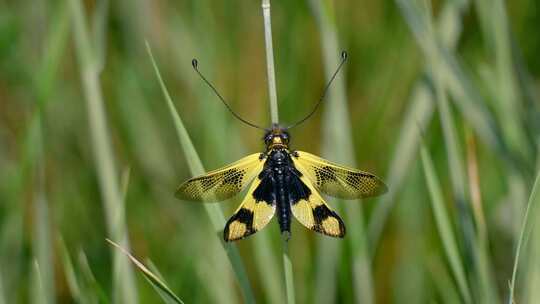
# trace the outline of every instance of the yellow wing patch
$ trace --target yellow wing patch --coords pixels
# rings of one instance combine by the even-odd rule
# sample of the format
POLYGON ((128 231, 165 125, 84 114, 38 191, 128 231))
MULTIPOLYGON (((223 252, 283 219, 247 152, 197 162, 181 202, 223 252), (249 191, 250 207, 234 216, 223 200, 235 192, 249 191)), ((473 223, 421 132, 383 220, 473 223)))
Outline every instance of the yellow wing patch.
POLYGON ((260 160, 260 153, 256 153, 245 157, 234 163, 219 169, 209 172, 205 175, 193 178, 180 185, 176 192, 176 197, 182 200, 197 201, 203 201, 207 202, 224 200, 233 196, 241 191, 262 169, 265 160, 260 160))
POLYGON ((376 176, 372 174, 354 169, 345 167, 331 162, 306 152, 298 151, 296 157, 292 157, 294 163, 296 167, 303 175, 308 177, 313 183, 315 188, 328 195, 344 199, 355 199, 376 196, 387 192, 387 186, 376 176))
POLYGON ((224 230, 224 240, 227 242, 238 240, 246 237, 260 230, 269 223, 275 213, 276 206, 274 204, 263 201, 256 201, 253 195, 253 193, 260 183, 260 181, 257 177, 253 183, 242 203, 227 223, 224 230))
POLYGON ((291 205, 292 212, 296 219, 303 225, 309 229, 329 236, 342 238, 345 234, 345 225, 339 216, 326 204, 324 200, 308 179, 302 176, 301 181, 310 189, 311 193, 307 200, 303 199, 291 205))

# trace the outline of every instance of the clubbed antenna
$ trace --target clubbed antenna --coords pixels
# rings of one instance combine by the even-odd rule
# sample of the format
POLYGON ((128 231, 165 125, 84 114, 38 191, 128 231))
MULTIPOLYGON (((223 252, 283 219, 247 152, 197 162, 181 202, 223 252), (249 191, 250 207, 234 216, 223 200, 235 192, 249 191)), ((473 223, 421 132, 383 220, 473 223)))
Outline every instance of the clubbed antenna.
POLYGON ((326 86, 325 87, 321 96, 319 100, 310 113, 302 119, 288 127, 286 128, 289 129, 295 127, 299 125, 311 117, 317 110, 320 105, 324 100, 328 90, 331 85, 339 72, 346 61, 348 57, 348 55, 346 51, 342 51, 341 54, 341 61, 339 65, 326 86))
POLYGON ((248 125, 255 128, 263 130, 267 130, 265 128, 261 127, 250 122, 244 119, 234 112, 227 102, 224 99, 214 86, 209 82, 199 70, 198 67, 198 63, 197 59, 193 59, 192 61, 192 65, 194 69, 201 78, 212 90, 222 102, 231 113, 231 114, 239 120, 248 125))

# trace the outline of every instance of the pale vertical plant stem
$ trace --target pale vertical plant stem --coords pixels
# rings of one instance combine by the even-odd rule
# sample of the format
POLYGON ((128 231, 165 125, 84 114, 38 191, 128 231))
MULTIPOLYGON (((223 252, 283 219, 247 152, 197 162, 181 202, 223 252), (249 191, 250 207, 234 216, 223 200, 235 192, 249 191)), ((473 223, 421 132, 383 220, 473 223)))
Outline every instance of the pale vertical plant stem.
POLYGON ((265 42, 266 48, 267 74, 270 108, 271 116, 271 120, 273 124, 279 124, 279 117, 277 99, 277 94, 275 74, 274 61, 272 38, 271 19, 271 9, 270 0, 262 0, 262 6, 264 21, 265 42))
MULTIPOLYGON (((106 117, 99 78, 99 65, 92 45, 87 27, 84 9, 80 0, 70 0, 72 16, 73 32, 77 55, 81 72, 81 77, 87 106, 90 135, 104 207, 108 233, 111 239, 116 241, 125 248, 129 248, 125 218, 125 211, 123 207, 122 200, 117 173, 115 168, 113 152, 111 146, 111 142, 106 123, 106 117)), ((137 303, 138 301, 132 269, 126 257, 116 251, 112 251, 115 272, 114 277, 115 300, 119 303, 137 303)))
MULTIPOLYGON (((218 205, 212 204, 203 204, 209 217, 212 225, 222 245, 228 256, 230 262, 237 278, 246 303, 255 303, 255 300, 246 271, 237 248, 234 244, 224 242, 220 235, 225 223, 225 218, 222 211, 218 205)), ((205 173, 204 167, 184 125, 176 109, 159 71, 159 69, 155 61, 149 44, 146 42, 147 51, 152 62, 153 67, 164 95, 170 112, 172 116, 177 134, 185 154, 190 171, 194 175, 201 175, 205 173)))
POLYGON ((288 250, 288 240, 284 240, 283 245, 283 256, 284 270, 286 290, 287 304, 291 304, 295 303, 295 296, 293 276, 292 263, 290 259, 289 253, 288 250))
POLYGON ((272 248, 270 239, 268 234, 262 234, 255 238, 254 239, 255 243, 252 247, 254 251, 254 257, 257 265, 257 269, 262 281, 261 285, 264 290, 266 297, 266 302, 273 304, 282 303, 285 292, 282 288, 281 285, 282 278, 281 277, 280 269, 274 266, 278 263, 277 255, 268 248, 272 248))
MULTIPOLYGON (((271 18, 271 7, 270 0, 262 0, 262 5, 264 24, 267 69, 267 76, 269 93, 271 120, 273 124, 279 124, 279 116, 277 98, 277 94, 275 74, 274 60, 272 39, 271 18)), ((287 303, 291 304, 295 302, 294 286, 294 282, 291 259, 290 259, 288 247, 288 236, 284 236, 283 247, 283 262, 285 281, 287 303)))

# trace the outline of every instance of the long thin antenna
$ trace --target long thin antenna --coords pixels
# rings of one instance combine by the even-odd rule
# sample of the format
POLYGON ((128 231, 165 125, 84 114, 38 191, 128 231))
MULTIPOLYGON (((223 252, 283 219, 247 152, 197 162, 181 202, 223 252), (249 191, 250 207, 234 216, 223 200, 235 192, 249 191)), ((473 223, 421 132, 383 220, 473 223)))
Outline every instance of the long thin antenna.
POLYGON ((198 67, 198 63, 197 59, 193 59, 192 61, 192 65, 194 69, 201 78, 213 91, 226 107, 231 113, 231 114, 239 120, 248 125, 255 128, 263 130, 267 130, 265 128, 261 127, 250 122, 244 119, 234 112, 227 102, 225 100, 217 90, 205 77, 199 70, 198 67))
POLYGON ((288 127, 286 129, 290 129, 299 125, 308 119, 315 113, 322 102, 323 102, 329 88, 333 82, 339 72, 346 61, 348 57, 348 55, 346 51, 342 51, 341 54, 341 61, 339 65, 329 81, 325 87, 321 96, 319 100, 310 113, 302 119, 288 127))

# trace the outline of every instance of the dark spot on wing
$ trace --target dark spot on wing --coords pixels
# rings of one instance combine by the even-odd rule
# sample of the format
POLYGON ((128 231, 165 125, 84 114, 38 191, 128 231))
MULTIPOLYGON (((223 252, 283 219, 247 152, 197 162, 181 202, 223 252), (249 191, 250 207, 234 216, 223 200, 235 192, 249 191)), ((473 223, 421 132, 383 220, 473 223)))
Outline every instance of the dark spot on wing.
POLYGON ((316 224, 319 225, 327 218, 332 215, 333 212, 324 205, 320 205, 313 209, 313 214, 316 224))
POLYGON ((253 221, 254 215, 253 211, 250 210, 245 208, 242 208, 232 216, 227 222, 225 226, 224 233, 224 237, 225 241, 229 241, 228 237, 229 235, 229 228, 230 224, 236 221, 241 222, 239 223, 245 224, 246 228, 246 232, 244 234, 241 238, 245 237, 254 233, 253 226, 253 221))
POLYGON ((207 192, 209 190, 213 187, 215 183, 215 179, 211 178, 202 178, 198 181, 200 181, 203 191, 203 192, 207 192))
POLYGON ((316 177, 316 182, 319 187, 328 182, 337 180, 336 174, 334 168, 329 166, 324 166, 322 167, 315 167, 314 169, 316 177))
POLYGON ((319 232, 330 235, 325 230, 323 226, 323 222, 328 218, 334 218, 338 221, 339 225, 340 234, 337 236, 342 237, 345 235, 345 225, 341 219, 334 211, 330 210, 326 205, 320 205, 313 209, 313 214, 315 222, 314 226, 312 229, 319 232))
POLYGON ((232 185, 238 188, 241 188, 243 178, 245 174, 245 171, 232 168, 223 173, 225 177, 224 178, 222 184, 225 185, 232 185))
POLYGON ((245 208, 241 208, 231 219, 234 218, 234 219, 239 221, 240 222, 246 224, 246 226, 251 227, 251 226, 253 222, 253 218, 254 214, 253 211, 249 210, 245 208))

